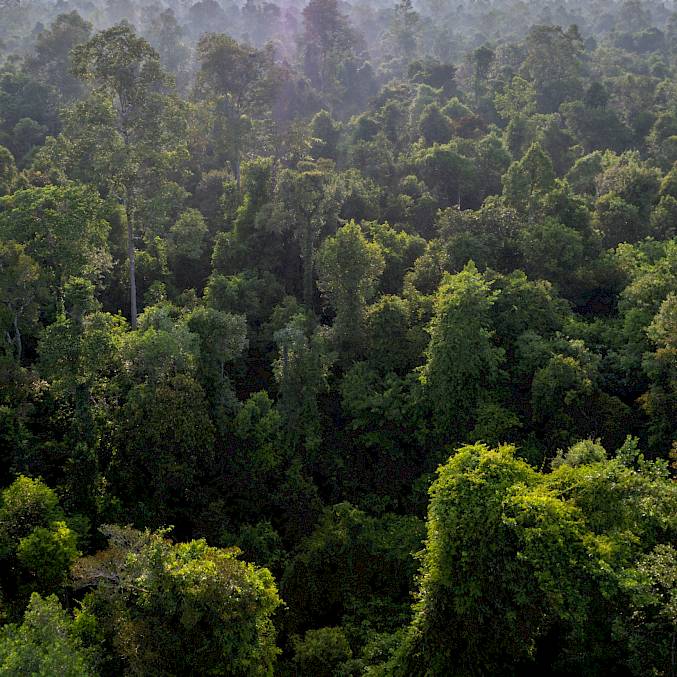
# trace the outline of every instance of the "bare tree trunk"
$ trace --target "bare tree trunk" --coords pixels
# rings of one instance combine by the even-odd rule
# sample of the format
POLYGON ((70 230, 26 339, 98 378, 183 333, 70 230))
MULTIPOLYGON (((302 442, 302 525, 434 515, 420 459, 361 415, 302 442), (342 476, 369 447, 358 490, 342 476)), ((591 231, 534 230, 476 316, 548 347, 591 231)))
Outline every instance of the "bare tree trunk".
POLYGON ((314 291, 313 284, 313 248, 312 225, 308 223, 305 236, 303 256, 304 270, 304 303, 308 309, 313 310, 314 291))
POLYGON ((127 246, 128 250, 129 270, 130 296, 130 316, 132 329, 137 329, 137 298, 136 281, 135 256, 133 219, 127 201, 125 201, 125 208, 127 219, 127 233, 128 241, 127 246))
POLYGON ((17 354, 17 360, 20 364, 22 356, 22 340, 21 333, 19 328, 18 319, 18 313, 15 313, 13 318, 14 336, 14 342, 17 354))
POLYGON ((236 152, 236 156, 233 162, 233 169, 235 176, 238 193, 242 192, 241 191, 241 162, 239 152, 236 152))

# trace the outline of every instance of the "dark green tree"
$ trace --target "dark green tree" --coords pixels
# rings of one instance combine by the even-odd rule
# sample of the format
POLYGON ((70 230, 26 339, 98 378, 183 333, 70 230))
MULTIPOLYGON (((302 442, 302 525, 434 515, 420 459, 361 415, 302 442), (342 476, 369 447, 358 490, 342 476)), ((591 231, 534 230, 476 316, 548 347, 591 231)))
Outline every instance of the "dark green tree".
POLYGON ((50 185, 43 188, 28 188, 1 199, 3 208, 0 214, 0 237, 22 243, 27 254, 41 265, 59 311, 63 311, 63 292, 65 283, 70 276, 86 277, 95 282, 110 269, 110 259, 106 240, 110 226, 104 219, 103 203, 95 190, 88 186, 76 184, 68 184, 63 186, 50 185))
POLYGON ((469 262, 462 272, 455 275, 447 275, 440 286, 435 303, 434 316, 429 328, 430 342, 426 352, 426 362, 421 372, 421 379, 438 434, 446 441, 462 439, 472 425, 488 384, 496 384, 500 374, 500 366, 503 360, 503 351, 494 344, 490 312, 496 296, 489 283, 478 271, 473 263, 469 262))
POLYGON ((248 148, 248 141, 252 136, 252 126, 256 120, 263 120, 271 107, 275 81, 275 72, 271 50, 259 50, 238 43, 227 35, 208 33, 201 38, 197 48, 199 63, 198 88, 202 96, 211 101, 221 138, 216 141, 226 145, 221 151, 230 162, 239 189, 241 178, 241 157, 248 148))
POLYGON ((335 236, 326 239, 317 253, 318 286, 336 311, 336 317, 333 328, 336 345, 341 354, 345 356, 353 355, 358 356, 364 352, 362 344, 366 306, 374 292, 378 279, 384 268, 384 260, 379 245, 367 241, 359 225, 353 221, 338 230, 335 236))

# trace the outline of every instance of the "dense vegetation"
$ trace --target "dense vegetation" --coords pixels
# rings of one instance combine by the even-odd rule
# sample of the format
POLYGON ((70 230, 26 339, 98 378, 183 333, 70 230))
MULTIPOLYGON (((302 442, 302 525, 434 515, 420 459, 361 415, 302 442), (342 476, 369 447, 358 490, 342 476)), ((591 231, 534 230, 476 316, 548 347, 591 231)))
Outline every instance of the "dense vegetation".
POLYGON ((294 675, 309 676, 624 675, 674 677, 677 660, 677 492, 672 478, 677 460, 677 13, 659 1, 508 0, 248 1, 3 0, 0 14, 0 675, 294 675))

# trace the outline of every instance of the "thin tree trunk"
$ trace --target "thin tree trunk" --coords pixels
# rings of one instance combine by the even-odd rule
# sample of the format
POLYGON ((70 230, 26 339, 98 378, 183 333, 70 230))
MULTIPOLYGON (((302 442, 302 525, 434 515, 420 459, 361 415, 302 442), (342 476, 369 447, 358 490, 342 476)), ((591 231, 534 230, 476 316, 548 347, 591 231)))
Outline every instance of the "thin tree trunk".
POLYGON ((313 287, 313 247, 312 226, 308 224, 305 236, 303 257, 304 261, 304 302, 307 308, 313 309, 314 290, 313 287))
POLYGON ((17 355, 17 360, 20 364, 22 356, 22 339, 18 323, 18 313, 15 313, 13 322, 14 330, 14 341, 16 349, 17 355))
POLYGON ((241 160, 239 150, 235 150, 235 157, 233 161, 233 169, 235 176, 238 193, 241 193, 241 160))
POLYGON ((127 217, 127 233, 128 241, 127 246, 128 250, 129 270, 130 294, 130 316, 132 329, 137 329, 137 299, 136 280, 135 257, 135 250, 133 237, 134 233, 131 210, 125 200, 126 215, 127 217))

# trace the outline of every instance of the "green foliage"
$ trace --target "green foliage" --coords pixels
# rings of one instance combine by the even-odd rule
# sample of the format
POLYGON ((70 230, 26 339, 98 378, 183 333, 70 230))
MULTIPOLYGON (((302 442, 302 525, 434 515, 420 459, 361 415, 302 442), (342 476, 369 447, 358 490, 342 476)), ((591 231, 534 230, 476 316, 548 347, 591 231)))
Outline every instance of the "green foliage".
POLYGON ((495 94, 495 107, 500 116, 508 121, 523 115, 530 116, 536 112, 536 92, 533 84, 518 75, 512 78, 512 81, 509 86, 505 88, 504 92, 495 94))
POLYGON ((662 196, 659 202, 651 213, 651 222, 652 234, 656 237, 662 239, 674 238, 677 232, 674 225, 677 217, 677 199, 669 195, 662 196))
POLYGON ((203 239, 207 232, 207 226, 202 215, 198 210, 191 209, 182 213, 178 220, 170 229, 170 241, 171 247, 169 253, 170 258, 179 259, 184 258, 190 260, 195 260, 199 259, 203 252, 203 239))
POLYGON ((141 532, 117 527, 107 527, 103 530, 109 539, 109 549, 80 561, 74 571, 78 586, 94 588, 84 599, 81 614, 94 617, 94 622, 129 671, 147 673, 191 673, 226 675, 272 675, 273 665, 277 652, 271 615, 281 603, 270 572, 237 560, 238 551, 210 548, 204 540, 173 544, 160 533, 141 532))
MULTIPOLYGON (((668 546, 676 525, 670 515, 677 497, 670 481, 659 475, 646 475, 605 459, 604 450, 585 443, 572 448, 558 469, 550 475, 540 474, 514 456, 514 448, 503 447, 493 450, 481 445, 463 447, 440 470, 431 488, 427 544, 423 553, 420 589, 414 619, 405 640, 389 664, 392 674, 466 674, 481 671, 520 674, 534 658, 546 659, 537 648, 550 632, 560 636, 559 654, 548 657, 558 669, 602 675, 612 661, 632 657, 633 664, 656 671, 665 659, 665 642, 671 634, 661 617, 664 612, 651 607, 656 598, 644 597, 645 611, 654 615, 659 653, 639 644, 636 637, 622 637, 625 645, 615 657, 609 634, 614 626, 616 638, 620 639, 627 612, 626 592, 629 580, 643 580, 653 591, 670 583, 671 550, 668 546), (603 607, 619 624, 596 629, 593 620, 603 607), (638 502, 652 506, 641 518, 635 511, 638 502), (659 546, 662 559, 649 554, 658 540, 667 544, 659 546), (568 643, 587 648, 584 653, 569 653, 568 643)), ((641 608, 638 595, 633 603, 641 608)))
POLYGON ((321 629, 307 631, 303 639, 296 638, 294 644, 294 661, 301 673, 321 677, 332 677, 336 675, 341 665, 352 657, 352 651, 343 631, 339 628, 323 628, 321 629))
POLYGON ((325 225, 333 220, 339 203, 340 186, 332 180, 328 165, 319 163, 315 164, 306 163, 299 167, 300 171, 287 170, 281 173, 277 188, 278 201, 282 219, 291 224, 291 230, 299 240, 303 265, 303 301, 309 309, 313 307, 314 262, 316 243, 319 233, 325 225))
POLYGON ((227 534, 223 536, 223 542, 235 542, 242 551, 244 556, 267 568, 278 567, 285 554, 280 535, 273 527, 269 521, 263 521, 255 524, 247 524, 242 526, 238 534, 235 538, 227 534))
POLYGON ((40 481, 21 476, 2 492, 2 500, 0 506, 0 526, 3 542, 15 542, 31 533, 34 528, 47 526, 63 518, 63 513, 59 505, 58 498, 53 490, 40 481))
POLYGON ((430 343, 426 352, 427 361, 421 372, 421 378, 435 425, 443 440, 460 439, 471 425, 487 385, 498 382, 500 366, 503 360, 503 351, 493 344, 490 311, 497 294, 491 290, 491 286, 471 261, 458 275, 447 275, 440 287, 435 304, 435 313, 429 329, 430 343))
POLYGON ((602 152, 596 151, 577 160, 569 171, 566 176, 567 181, 578 194, 593 194, 596 192, 595 179, 603 171, 603 157, 602 152))
POLYGON ((87 281, 75 279, 68 281, 65 291, 67 315, 43 330, 38 346, 40 372, 51 381, 54 394, 78 397, 82 388, 105 388, 110 374, 119 364, 118 340, 124 341, 124 322, 108 314, 96 312, 91 287, 87 281), (75 283, 84 294, 79 298, 74 297, 75 283))
MULTIPOLYGON (((401 292, 405 274, 417 258, 422 255, 425 249, 425 240, 421 237, 392 227, 387 224, 368 223, 363 225, 365 232, 372 241, 379 246, 384 260, 384 268, 380 278, 379 289, 385 293, 395 294, 401 292)), ((414 189, 418 191, 418 186, 414 189)))
POLYGON ((34 73, 40 80, 47 83, 56 89, 60 100, 66 102, 76 98, 82 94, 82 86, 72 74, 71 50, 77 45, 86 42, 91 33, 92 25, 81 17, 76 11, 57 15, 50 27, 41 31, 37 36, 34 56, 30 58, 27 65, 30 72, 34 73))
POLYGON ((239 189, 241 155, 252 142, 253 118, 265 118, 275 91, 275 73, 271 50, 259 50, 240 44, 227 35, 210 32, 203 34, 197 45, 197 55, 200 66, 198 77, 199 89, 202 96, 210 101, 216 125, 222 133, 218 139, 220 155, 229 160, 239 189))
POLYGON ((227 277, 219 274, 214 274, 209 278, 205 292, 205 301, 208 306, 220 311, 231 314, 246 315, 250 324, 260 323, 280 300, 282 295, 279 283, 269 274, 259 277, 251 273, 241 273, 227 277))
POLYGON ((318 287, 325 294, 336 310, 336 319, 334 325, 334 333, 337 346, 348 355, 354 354, 359 355, 362 351, 360 344, 366 303, 373 294, 378 279, 384 268, 384 260, 379 246, 366 240, 359 225, 352 222, 340 228, 335 236, 326 239, 317 255, 318 278, 318 287))
POLYGON ((677 14, 659 3, 465 2, 447 0, 244 2, 139 3, 93 0, 65 10, 44 0, 0 0, 0 623, 19 623, 32 592, 59 594, 66 611, 43 599, 30 608, 43 620, 0 628, 9 674, 291 674, 364 675, 669 675, 674 666, 674 575, 676 430, 677 14), (279 577, 287 607, 281 606, 269 574, 237 560, 232 544, 279 577), (429 488, 429 527, 418 584, 414 579, 429 488), (160 530, 143 533, 113 525, 107 550, 97 529, 104 522, 160 530))
POLYGON ((551 159, 539 145, 533 143, 521 160, 515 162, 511 165, 503 179, 503 193, 508 204, 521 213, 532 215, 540 195, 552 187, 554 182, 554 174, 551 159))
POLYGON ((575 25, 565 31, 559 26, 534 25, 530 29, 525 41, 527 55, 522 65, 521 71, 534 82, 539 107, 546 112, 556 111, 563 101, 579 98, 581 91, 581 81, 580 76, 582 68, 581 60, 582 40, 575 25))
POLYGON ((444 144, 449 142, 453 133, 451 122, 435 103, 431 103, 424 109, 419 122, 422 137, 427 145, 440 144, 444 144))
POLYGON ((197 374, 216 411, 221 407, 230 405, 231 392, 225 366, 231 364, 241 355, 247 345, 247 328, 244 316, 225 313, 212 308, 198 307, 186 316, 184 321, 191 334, 197 338, 199 356, 197 374))
POLYGON ((337 145, 340 132, 340 127, 335 122, 328 111, 322 110, 314 115, 310 124, 313 141, 313 156, 317 158, 323 158, 336 159, 337 153, 337 145))
POLYGON ((71 566, 80 554, 76 546, 77 538, 74 532, 69 529, 65 522, 53 522, 49 529, 42 527, 37 527, 27 536, 20 540, 17 549, 17 557, 22 566, 34 577, 37 585, 42 590, 53 590, 58 589, 66 583, 71 566))
POLYGON ((396 674, 458 674, 477 668, 491 672, 504 670, 510 662, 519 661, 534 651, 534 641, 558 606, 554 597, 539 586, 539 571, 531 568, 527 555, 520 559, 510 536, 510 520, 519 532, 519 515, 540 514, 543 522, 540 532, 543 545, 553 538, 568 549, 559 555, 559 563, 580 556, 569 550, 574 545, 558 530, 560 518, 564 528, 575 533, 577 518, 567 511, 560 512, 549 495, 532 494, 536 473, 523 462, 515 459, 512 450, 506 447, 493 451, 482 445, 462 448, 440 472, 430 491, 431 499, 428 522, 428 542, 423 558, 420 600, 410 632, 396 657, 396 674), (517 484, 523 487, 519 494, 511 496, 511 488, 517 484), (510 515, 512 505, 517 511, 510 515))
POLYGON ((565 464, 575 467, 602 462, 606 459, 606 451, 600 444, 591 440, 584 440, 575 444, 568 449, 565 455, 559 450, 557 457, 553 459, 552 466, 555 469, 565 464))
POLYGON ((214 425, 209 416, 204 390, 191 376, 181 373, 161 379, 158 383, 137 384, 130 392, 124 407, 120 410, 117 424, 116 455, 112 460, 109 475, 112 494, 122 500, 127 507, 126 515, 137 524, 155 526, 170 523, 184 529, 194 518, 194 513, 204 499, 199 490, 209 472, 214 460, 214 425))
POLYGON ((462 153, 453 142, 443 145, 437 144, 421 150, 416 153, 414 160, 417 170, 426 183, 432 188, 435 196, 447 205, 454 204, 461 206, 472 193, 476 182, 476 169, 471 159, 462 153))
POLYGON ((25 252, 25 246, 12 241, 0 242, 0 293, 3 305, 0 317, 0 325, 4 330, 6 341, 5 350, 11 350, 20 363, 24 346, 24 334, 35 336, 39 303, 46 293, 39 264, 25 252))
POLYGON ((68 581, 70 568, 80 554, 77 548, 77 534, 67 523, 56 494, 42 482, 21 475, 0 495, 0 559, 3 563, 2 584, 13 596, 20 592, 22 596, 31 589, 47 593, 61 591, 68 581))
POLYGON ((419 353, 411 325, 411 315, 409 304, 403 299, 397 296, 384 295, 374 304, 367 308, 365 322, 365 330, 367 342, 367 354, 370 363, 382 373, 394 372, 399 374, 403 374, 410 370, 418 361, 419 353))
POLYGON ((627 643, 629 649, 626 663, 634 675, 653 674, 668 674, 672 660, 673 649, 671 639, 677 619, 677 601, 675 592, 677 588, 677 555, 673 545, 659 545, 639 561, 637 568, 629 572, 627 578, 623 583, 629 598, 629 611, 616 619, 613 629, 613 636, 616 641, 627 643))
POLYGON ((542 221, 531 224, 520 232, 517 243, 524 260, 524 268, 529 276, 538 279, 546 279, 556 284, 563 294, 569 296, 575 285, 575 273, 587 252, 585 240, 580 232, 548 217, 542 221))
POLYGON ((298 315, 274 336, 279 349, 279 357, 274 364, 274 373, 279 389, 279 406, 286 422, 286 442, 293 448, 301 445, 312 455, 318 451, 321 441, 322 429, 319 418, 318 396, 327 390, 327 380, 329 368, 334 358, 329 352, 326 339, 319 333, 307 338, 304 331, 305 317, 298 315))
POLYGON ((419 548, 423 534, 421 521, 413 516, 405 517, 387 514, 380 517, 371 517, 347 502, 326 509, 315 531, 304 541, 296 554, 289 562, 281 582, 281 595, 293 610, 288 621, 294 631, 328 623, 348 623, 358 634, 361 628, 383 631, 392 629, 408 615, 408 590, 415 571, 412 555, 419 548))
POLYGON ((50 285, 59 295, 69 276, 82 276, 94 279, 105 272, 110 264, 107 255, 106 237, 108 232, 108 225, 103 218, 103 205, 95 190, 87 186, 73 184, 65 186, 52 186, 19 190, 12 195, 1 199, 0 224, 0 236, 24 244, 27 253, 38 262, 49 277, 50 285))
POLYGON ((4 196, 12 192, 17 178, 17 170, 14 158, 10 151, 3 146, 0 146, 0 197, 4 196))
POLYGON ((251 472, 253 468, 258 469, 251 473, 255 476, 275 470, 279 467, 281 453, 279 438, 281 423, 281 417, 267 393, 263 391, 252 395, 243 405, 235 418, 236 435, 244 448, 241 449, 242 463, 251 472))
POLYGON ((192 373, 195 367, 196 358, 199 352, 199 337, 172 316, 173 308, 164 304, 148 307, 140 317, 138 331, 122 334, 120 348, 126 371, 138 382, 149 381, 153 383, 176 374, 192 373))
POLYGON ((662 303, 658 312, 646 330, 647 335, 656 348, 655 352, 644 354, 643 367, 650 381, 649 391, 641 397, 641 405, 650 418, 650 441, 656 449, 667 449, 673 442, 673 427, 670 422, 677 400, 677 389, 675 379, 677 372, 677 340, 677 295, 671 292, 662 303))
POLYGON ((520 225, 518 214, 513 209, 492 201, 486 201, 482 208, 476 211, 451 208, 439 211, 437 218, 437 227, 446 246, 452 268, 459 271, 470 258, 482 269, 489 267, 506 272, 510 272, 521 263, 515 240, 518 238, 520 225))
POLYGON ((115 92, 118 96, 124 92, 124 99, 133 105, 145 94, 144 89, 148 83, 159 81, 159 59, 157 55, 143 39, 136 37, 128 24, 122 23, 97 34, 89 41, 76 47, 73 54, 74 74, 85 80, 93 82, 98 87, 115 92))
POLYGON ((0 633, 0 674, 4 677, 18 677, 28 675, 39 677, 49 677, 57 674, 66 677, 92 677, 97 674, 89 651, 84 649, 74 630, 73 621, 62 608, 55 595, 43 599, 37 593, 33 593, 25 613, 23 622, 20 626, 12 625, 5 626, 0 633))

